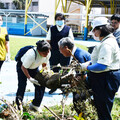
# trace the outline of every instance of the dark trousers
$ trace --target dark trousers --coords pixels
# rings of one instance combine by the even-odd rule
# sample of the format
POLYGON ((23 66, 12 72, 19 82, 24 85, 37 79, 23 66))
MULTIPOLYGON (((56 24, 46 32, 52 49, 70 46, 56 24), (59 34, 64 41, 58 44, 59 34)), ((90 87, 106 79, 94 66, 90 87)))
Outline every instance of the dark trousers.
POLYGON ((1 72, 1 68, 2 66, 4 61, 0 61, 0 70, 1 72))
MULTIPOLYGON (((58 51, 60 50, 51 50, 50 64, 51 67, 60 63, 61 66, 65 66, 69 65, 70 59, 70 57, 65 57, 58 51)), ((55 72, 58 72, 59 70, 60 69, 56 68, 52 70, 55 72)))
POLYGON ((90 85, 93 91, 93 93, 95 105, 97 109, 99 120, 112 120, 111 116, 111 112, 114 100, 115 94, 118 90, 120 83, 120 71, 118 70, 116 71, 112 71, 101 73, 96 73, 90 72, 89 77, 89 79, 90 85))
MULTIPOLYGON (((22 66, 21 62, 19 62, 17 63, 17 67, 18 81, 18 87, 16 95, 16 102, 19 106, 19 101, 17 100, 23 101, 25 91, 27 83, 27 78, 24 74, 21 68, 21 64, 22 66)), ((44 95, 45 89, 46 88, 42 86, 38 86, 34 84, 35 90, 35 95, 32 103, 34 104, 32 105, 39 106, 40 106, 42 100, 44 95)), ((34 69, 30 69, 32 70, 28 69, 28 71, 30 75, 30 76, 34 78, 35 74, 36 75, 38 68, 34 69)))

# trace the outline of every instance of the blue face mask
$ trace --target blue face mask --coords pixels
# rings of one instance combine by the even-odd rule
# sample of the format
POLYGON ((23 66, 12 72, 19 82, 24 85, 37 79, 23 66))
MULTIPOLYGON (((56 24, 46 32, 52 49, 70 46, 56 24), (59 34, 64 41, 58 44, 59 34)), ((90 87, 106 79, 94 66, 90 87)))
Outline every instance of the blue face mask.
POLYGON ((64 24, 64 20, 56 20, 56 25, 61 26, 64 24))

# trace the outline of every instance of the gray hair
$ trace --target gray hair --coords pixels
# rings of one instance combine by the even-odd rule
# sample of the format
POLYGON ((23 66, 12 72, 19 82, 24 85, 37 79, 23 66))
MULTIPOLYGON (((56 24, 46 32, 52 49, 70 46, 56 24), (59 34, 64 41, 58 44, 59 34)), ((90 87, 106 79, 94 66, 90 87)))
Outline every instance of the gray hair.
POLYGON ((61 41, 58 42, 58 46, 64 48, 66 46, 70 49, 72 49, 74 46, 74 40, 73 40, 69 37, 65 37, 59 40, 61 41))

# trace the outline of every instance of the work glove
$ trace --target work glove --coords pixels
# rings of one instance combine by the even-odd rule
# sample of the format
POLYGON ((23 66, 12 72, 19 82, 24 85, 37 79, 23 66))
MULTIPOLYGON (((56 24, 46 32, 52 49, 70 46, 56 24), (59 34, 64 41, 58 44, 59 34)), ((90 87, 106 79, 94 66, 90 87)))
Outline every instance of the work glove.
POLYGON ((76 67, 78 64, 78 62, 74 60, 72 60, 69 66, 74 67, 76 67))
POLYGON ((90 61, 80 64, 80 70, 79 71, 81 72, 86 71, 88 66, 90 65, 90 61))
POLYGON ((5 61, 10 61, 10 53, 8 53, 7 52, 5 61))
POLYGON ((28 80, 32 83, 37 85, 40 86, 40 85, 37 80, 33 79, 35 78, 30 77, 28 80))

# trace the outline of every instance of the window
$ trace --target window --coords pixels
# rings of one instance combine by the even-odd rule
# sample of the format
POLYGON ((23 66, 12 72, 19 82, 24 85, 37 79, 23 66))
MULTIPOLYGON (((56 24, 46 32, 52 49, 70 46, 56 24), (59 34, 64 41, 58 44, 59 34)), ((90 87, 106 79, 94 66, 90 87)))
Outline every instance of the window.
POLYGON ((120 8, 116 8, 116 13, 119 14, 120 14, 120 8))
POLYGON ((34 6, 38 6, 38 2, 32 2, 33 7, 34 6))
POLYGON ((5 3, 5 8, 8 9, 9 9, 10 3, 5 3))
POLYGON ((72 28, 72 32, 74 33, 77 32, 75 33, 79 32, 78 29, 78 25, 68 25, 72 28))

